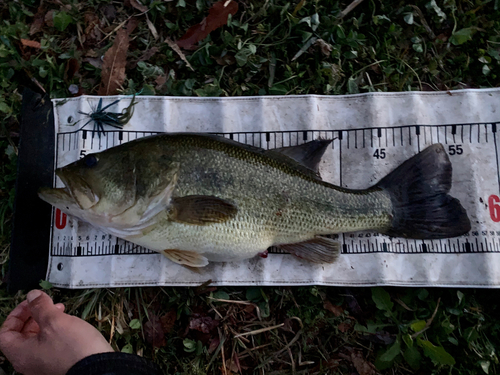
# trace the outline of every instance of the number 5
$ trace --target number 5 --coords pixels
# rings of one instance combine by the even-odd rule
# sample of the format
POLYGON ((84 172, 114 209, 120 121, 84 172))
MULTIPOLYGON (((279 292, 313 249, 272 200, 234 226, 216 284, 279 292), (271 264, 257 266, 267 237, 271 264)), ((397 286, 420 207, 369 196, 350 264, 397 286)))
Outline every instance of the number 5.
POLYGON ((449 152, 448 150, 449 155, 459 155, 463 154, 463 152, 462 145, 458 144, 459 145, 450 145, 449 148, 449 152))

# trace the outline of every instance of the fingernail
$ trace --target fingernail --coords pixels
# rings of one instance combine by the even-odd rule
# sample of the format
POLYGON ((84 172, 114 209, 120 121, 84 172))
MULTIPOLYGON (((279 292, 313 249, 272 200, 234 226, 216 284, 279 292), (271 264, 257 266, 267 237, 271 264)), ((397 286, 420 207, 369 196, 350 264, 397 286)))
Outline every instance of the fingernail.
POLYGON ((29 303, 30 303, 35 299, 39 297, 42 293, 42 291, 38 290, 33 290, 28 293, 26 298, 28 302, 29 303))

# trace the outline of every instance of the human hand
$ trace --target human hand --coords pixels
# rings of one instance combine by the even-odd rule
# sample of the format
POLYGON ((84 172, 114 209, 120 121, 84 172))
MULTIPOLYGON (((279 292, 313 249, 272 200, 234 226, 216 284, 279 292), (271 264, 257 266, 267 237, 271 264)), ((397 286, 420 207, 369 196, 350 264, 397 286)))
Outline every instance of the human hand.
POLYGON ((55 304, 50 297, 45 293, 39 290, 32 290, 28 294, 26 299, 11 312, 0 329, 0 349, 11 363, 16 371, 26 375, 64 375, 75 364, 82 359, 93 354, 115 351, 100 333, 93 326, 81 319, 64 313, 64 304, 55 304))

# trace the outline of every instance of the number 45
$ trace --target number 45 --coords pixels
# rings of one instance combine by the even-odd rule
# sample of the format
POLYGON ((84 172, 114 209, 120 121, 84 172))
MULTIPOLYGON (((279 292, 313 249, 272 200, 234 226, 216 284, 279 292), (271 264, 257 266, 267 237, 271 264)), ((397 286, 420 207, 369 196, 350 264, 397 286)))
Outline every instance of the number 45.
POLYGON ((458 144, 459 145, 450 145, 448 151, 449 155, 459 155, 463 154, 463 152, 462 145, 458 144))

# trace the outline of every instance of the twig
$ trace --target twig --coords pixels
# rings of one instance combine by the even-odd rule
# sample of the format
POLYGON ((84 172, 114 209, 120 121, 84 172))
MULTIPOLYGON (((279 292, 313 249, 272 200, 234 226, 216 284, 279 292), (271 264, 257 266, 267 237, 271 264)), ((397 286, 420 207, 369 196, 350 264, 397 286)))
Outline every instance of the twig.
POLYGON ((349 13, 364 0, 355 0, 350 4, 341 12, 337 18, 337 20, 341 20, 343 18, 349 13))
POLYGON ((411 5, 408 5, 415 10, 418 14, 421 21, 428 34, 431 39, 435 39, 436 37, 433 31, 430 27, 426 21, 424 16, 422 12, 418 6, 409 4, 411 5))
POLYGON ((284 323, 281 323, 281 324, 273 326, 260 329, 252 331, 239 334, 234 336, 234 338, 237 338, 242 336, 253 335, 268 331, 284 326, 284 323))
POLYGON ((225 363, 226 362, 225 360, 224 345, 224 341, 222 341, 221 351, 222 355, 223 371, 223 375, 227 375, 227 371, 225 363))
POLYGON ((427 320, 424 328, 418 332, 415 333, 411 336, 413 339, 417 337, 428 329, 429 329, 432 322, 435 317, 439 307, 440 302, 440 298, 438 298, 437 304, 435 309, 431 317, 427 320))
POLYGON ((279 356, 282 353, 294 344, 298 339, 302 333, 302 330, 299 330, 294 338, 283 348, 274 354, 275 357, 279 356))
POLYGON ((407 306, 403 301, 398 298, 394 298, 394 300, 404 308, 409 311, 417 311, 414 309, 412 309, 407 306))

